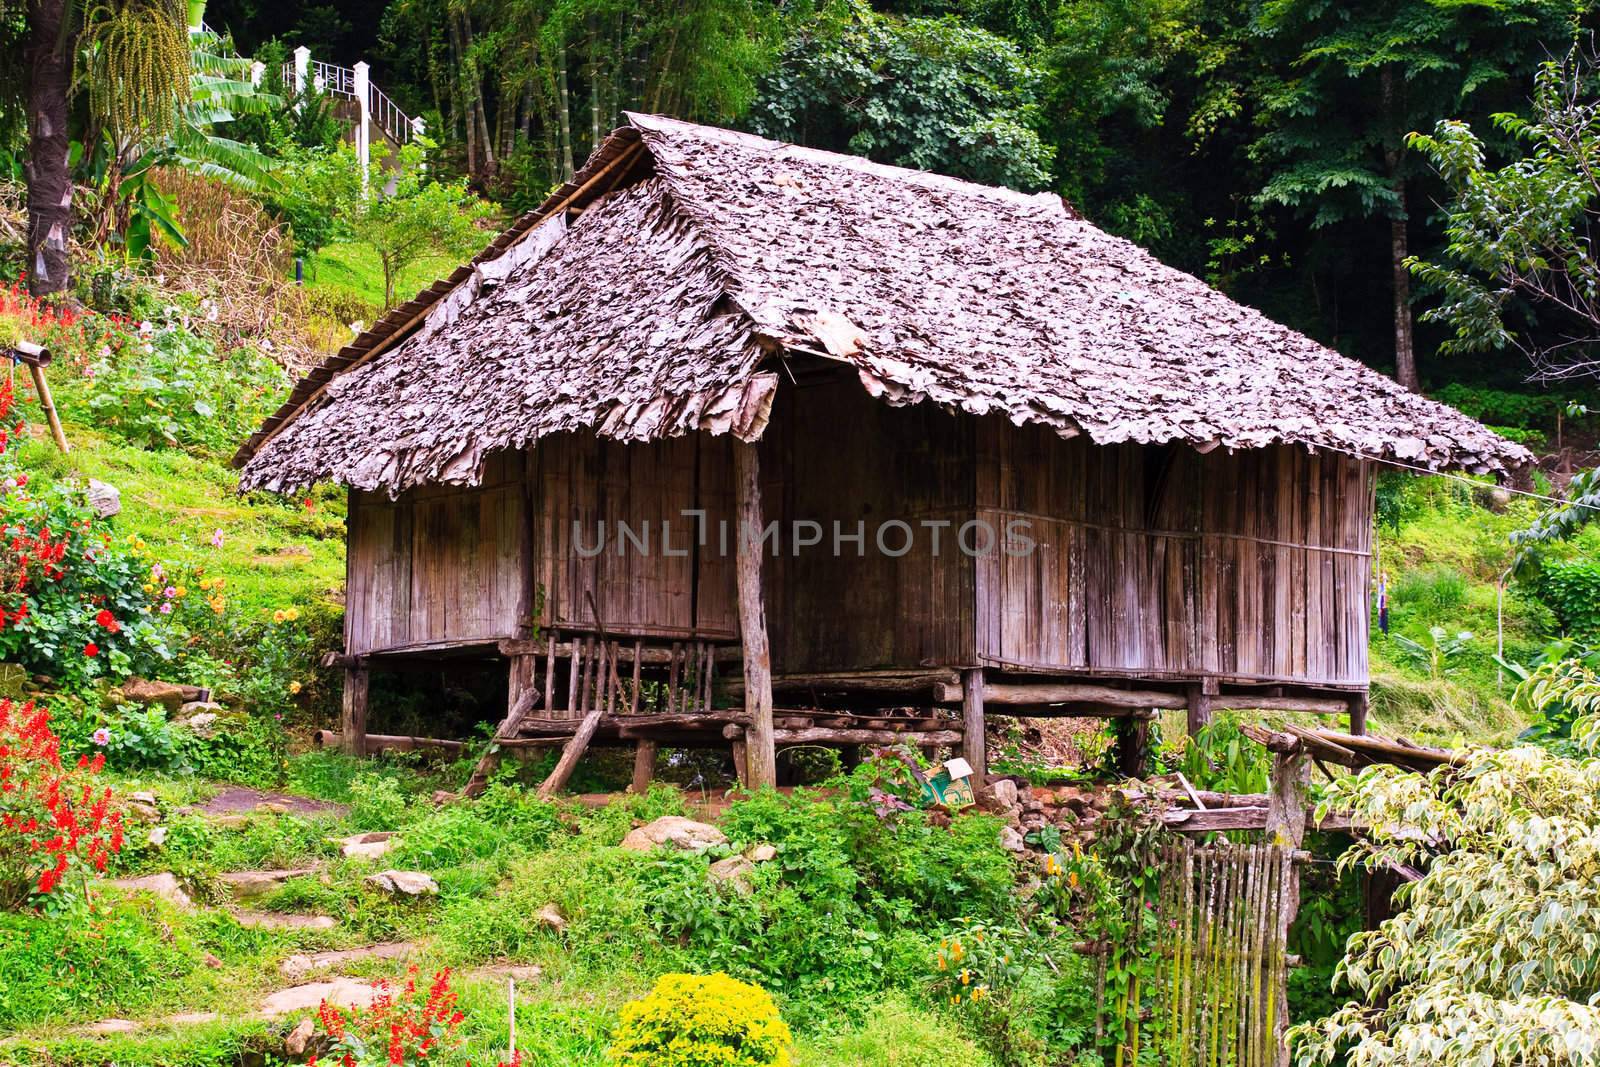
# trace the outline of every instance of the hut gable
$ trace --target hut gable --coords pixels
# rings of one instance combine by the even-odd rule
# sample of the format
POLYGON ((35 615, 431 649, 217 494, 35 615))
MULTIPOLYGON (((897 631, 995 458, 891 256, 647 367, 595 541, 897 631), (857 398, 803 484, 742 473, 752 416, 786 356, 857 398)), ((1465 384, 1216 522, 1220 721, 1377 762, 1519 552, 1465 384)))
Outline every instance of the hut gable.
POLYGON ((1204 449, 1293 444, 1436 469, 1500 472, 1529 460, 1526 452, 1452 409, 1422 397, 1244 306, 1077 217, 1053 194, 1026 195, 652 116, 631 115, 571 184, 505 234, 469 269, 425 292, 317 371, 241 451, 242 486, 289 490, 323 478, 392 493, 430 482, 476 483, 486 454, 580 427, 626 441, 705 431, 754 439, 762 433, 784 355, 809 352, 852 366, 868 392, 892 404, 933 403, 1087 436, 1097 444, 1183 441, 1204 449), (567 233, 566 220, 573 206, 585 207, 567 233))

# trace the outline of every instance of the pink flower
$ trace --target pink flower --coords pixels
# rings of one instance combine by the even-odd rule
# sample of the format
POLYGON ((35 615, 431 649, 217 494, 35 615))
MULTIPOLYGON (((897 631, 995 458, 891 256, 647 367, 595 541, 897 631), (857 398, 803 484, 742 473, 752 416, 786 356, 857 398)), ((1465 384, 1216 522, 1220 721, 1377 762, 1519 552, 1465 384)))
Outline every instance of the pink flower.
POLYGON ((170 602, 163 602, 158 609, 161 614, 170 614, 173 609, 172 603, 170 602))
POLYGON ((163 595, 168 598, 176 597, 176 587, 168 585, 163 591, 163 595))
POLYGON ((219 528, 214 531, 211 539, 211 543, 214 548, 219 548, 223 547, 225 538, 223 530, 219 528))
POLYGON ((111 736, 109 729, 102 727, 93 732, 92 740, 95 745, 103 747, 109 743, 111 736))

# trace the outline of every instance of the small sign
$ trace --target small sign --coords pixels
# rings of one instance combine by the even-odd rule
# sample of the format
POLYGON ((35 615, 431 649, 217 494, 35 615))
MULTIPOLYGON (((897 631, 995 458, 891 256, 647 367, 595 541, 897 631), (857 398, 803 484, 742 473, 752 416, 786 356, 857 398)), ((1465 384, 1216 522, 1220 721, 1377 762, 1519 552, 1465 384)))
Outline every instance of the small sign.
POLYGON ((936 768, 927 778, 923 787, 923 797, 925 801, 952 810, 956 810, 975 804, 975 798, 970 779, 971 767, 963 758, 953 758, 936 768))

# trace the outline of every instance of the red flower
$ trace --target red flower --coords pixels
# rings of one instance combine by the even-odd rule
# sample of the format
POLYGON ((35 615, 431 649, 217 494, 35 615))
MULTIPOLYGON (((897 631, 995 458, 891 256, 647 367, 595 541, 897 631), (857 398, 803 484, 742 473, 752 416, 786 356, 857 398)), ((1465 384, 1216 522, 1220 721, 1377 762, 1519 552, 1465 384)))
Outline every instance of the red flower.
POLYGON ((117 621, 112 613, 109 609, 101 609, 94 618, 96 622, 100 627, 111 629, 117 625, 117 621))
POLYGON ((91 642, 85 645, 83 649, 83 654, 87 657, 94 657, 98 655, 99 649, 95 643, 91 642))

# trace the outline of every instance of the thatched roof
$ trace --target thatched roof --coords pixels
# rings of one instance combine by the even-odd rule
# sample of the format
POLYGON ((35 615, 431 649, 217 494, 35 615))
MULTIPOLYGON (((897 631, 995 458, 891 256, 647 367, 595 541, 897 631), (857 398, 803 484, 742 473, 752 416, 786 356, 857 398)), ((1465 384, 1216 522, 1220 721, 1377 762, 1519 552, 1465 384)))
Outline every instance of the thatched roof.
POLYGON ((1104 443, 1182 441, 1201 447, 1253 448, 1284 441, 1436 470, 1499 472, 1529 461, 1528 453, 1454 410, 1406 391, 1389 379, 1290 330, 1076 217, 1052 194, 1027 195, 653 116, 631 115, 568 185, 498 238, 477 260, 400 308, 311 374, 239 452, 243 486, 287 491, 322 479, 393 492, 427 482, 476 482, 484 454, 580 427, 627 441, 702 431, 760 437, 785 357, 809 352, 853 367, 867 391, 895 405, 930 401, 975 414, 998 413, 1104 443))

